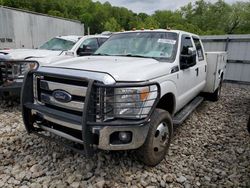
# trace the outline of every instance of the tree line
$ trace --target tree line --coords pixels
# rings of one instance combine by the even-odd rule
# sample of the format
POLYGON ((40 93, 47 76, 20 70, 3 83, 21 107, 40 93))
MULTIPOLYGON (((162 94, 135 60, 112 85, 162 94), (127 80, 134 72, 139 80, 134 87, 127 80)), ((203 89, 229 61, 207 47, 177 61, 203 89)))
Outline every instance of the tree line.
POLYGON ((92 2, 92 0, 65 0, 61 1, 55 0, 0 0, 0 5, 23 9, 40 13, 72 19, 78 20, 85 24, 85 28, 89 27, 92 34, 99 33, 105 31, 111 31, 130 30, 133 28, 141 29, 142 28, 148 29, 155 28, 163 28, 179 29, 199 34, 245 34, 250 33, 250 2, 241 2, 239 1, 233 4, 229 4, 222 0, 218 0, 217 2, 213 3, 203 0, 197 0, 196 2, 185 5, 177 10, 160 10, 151 15, 144 13, 137 14, 126 8, 113 6, 108 2, 104 3, 96 2, 92 2))

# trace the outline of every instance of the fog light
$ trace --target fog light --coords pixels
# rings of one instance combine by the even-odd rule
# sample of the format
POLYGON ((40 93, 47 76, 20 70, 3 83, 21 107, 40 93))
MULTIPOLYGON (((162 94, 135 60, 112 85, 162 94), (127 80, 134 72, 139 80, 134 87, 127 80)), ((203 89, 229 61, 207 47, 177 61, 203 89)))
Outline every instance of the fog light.
POLYGON ((110 144, 112 145, 116 145, 127 144, 131 142, 132 140, 132 132, 130 131, 117 131, 113 132, 110 136, 110 144))
POLYGON ((119 137, 120 141, 127 143, 130 142, 132 137, 132 133, 130 132, 119 132, 119 137))

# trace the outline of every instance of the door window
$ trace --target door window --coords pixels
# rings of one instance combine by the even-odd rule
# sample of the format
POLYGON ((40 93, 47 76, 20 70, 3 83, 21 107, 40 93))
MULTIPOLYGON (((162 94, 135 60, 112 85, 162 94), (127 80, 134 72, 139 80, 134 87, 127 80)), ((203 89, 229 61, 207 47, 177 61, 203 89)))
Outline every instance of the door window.
POLYGON ((189 47, 193 47, 192 40, 191 42, 191 37, 187 35, 182 35, 181 50, 181 55, 188 55, 188 49, 189 47))
POLYGON ((98 48, 98 43, 96 38, 90 38, 85 40, 84 40, 80 46, 78 50, 78 52, 83 51, 80 49, 87 49, 93 52, 95 52, 98 48))
POLYGON ((100 46, 109 38, 98 38, 99 46, 100 46))
POLYGON ((201 39, 195 38, 193 36, 193 38, 197 52, 199 62, 200 61, 204 60, 204 55, 200 40, 201 39))

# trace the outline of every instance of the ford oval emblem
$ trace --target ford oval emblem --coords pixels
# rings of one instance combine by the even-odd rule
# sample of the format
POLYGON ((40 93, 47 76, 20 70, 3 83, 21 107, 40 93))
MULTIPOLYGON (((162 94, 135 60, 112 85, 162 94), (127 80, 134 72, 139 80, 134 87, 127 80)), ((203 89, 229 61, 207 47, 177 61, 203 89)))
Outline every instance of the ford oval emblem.
POLYGON ((62 90, 55 90, 52 94, 52 95, 57 101, 65 103, 70 102, 72 100, 72 96, 67 92, 62 90))

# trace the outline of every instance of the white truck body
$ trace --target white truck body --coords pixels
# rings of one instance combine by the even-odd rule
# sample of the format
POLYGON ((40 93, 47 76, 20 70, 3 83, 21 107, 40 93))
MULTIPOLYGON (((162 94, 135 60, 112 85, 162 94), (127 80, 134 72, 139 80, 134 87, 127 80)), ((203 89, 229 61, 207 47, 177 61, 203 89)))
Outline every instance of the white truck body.
POLYGON ((141 160, 148 165, 156 165, 164 158, 173 134, 173 123, 180 124, 203 99, 199 94, 205 91, 211 94, 214 101, 218 99, 225 69, 226 57, 225 53, 209 53, 206 57, 202 43, 197 35, 183 31, 173 30, 146 30, 115 33, 91 56, 73 58, 41 66, 36 70, 28 73, 24 84, 22 101, 24 122, 28 133, 35 132, 36 127, 56 134, 67 139, 83 144, 88 155, 95 148, 110 150, 117 150, 138 149, 141 160), (52 127, 48 122, 53 123, 52 127))
POLYGON ((204 89, 203 90, 204 92, 213 93, 219 86, 221 79, 226 68, 227 54, 226 52, 206 52, 207 64, 207 72, 208 70, 206 81, 206 85, 204 89))

